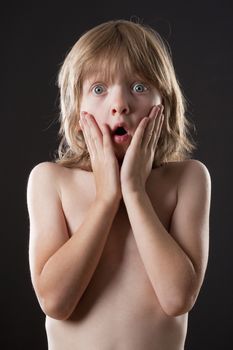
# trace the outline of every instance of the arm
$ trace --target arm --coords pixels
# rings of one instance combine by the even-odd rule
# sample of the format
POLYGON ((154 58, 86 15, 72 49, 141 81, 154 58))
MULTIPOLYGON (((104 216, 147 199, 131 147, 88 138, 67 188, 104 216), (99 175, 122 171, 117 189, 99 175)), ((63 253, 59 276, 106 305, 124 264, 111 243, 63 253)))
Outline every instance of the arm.
POLYGON ((168 315, 175 316, 188 312, 194 304, 200 290, 203 280, 207 264, 208 256, 209 228, 210 190, 211 185, 208 171, 204 165, 199 161, 187 161, 185 169, 178 187, 178 201, 172 218, 170 232, 166 231, 153 208, 149 198, 145 191, 139 191, 133 192, 123 191, 123 196, 135 238, 142 260, 156 294, 163 309, 168 315))
POLYGON ((34 168, 31 173, 28 181, 27 198, 30 224, 29 258, 32 281, 38 300, 43 311, 50 316, 57 319, 66 319, 70 316, 88 285, 99 261, 114 218, 117 211, 118 202, 104 201, 99 198, 94 201, 90 207, 83 222, 72 237, 69 238, 58 191, 58 185, 56 181, 56 165, 51 163, 42 163, 34 168))

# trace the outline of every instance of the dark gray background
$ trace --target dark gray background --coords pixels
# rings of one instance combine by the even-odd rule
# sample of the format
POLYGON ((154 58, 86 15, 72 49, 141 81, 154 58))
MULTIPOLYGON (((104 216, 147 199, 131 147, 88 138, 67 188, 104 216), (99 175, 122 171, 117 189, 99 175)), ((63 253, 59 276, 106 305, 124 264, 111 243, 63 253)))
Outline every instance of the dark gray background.
POLYGON ((58 91, 55 84, 58 70, 67 52, 84 31, 106 20, 123 18, 128 20, 132 16, 136 16, 157 30, 170 45, 177 74, 189 104, 189 113, 197 128, 198 149, 192 157, 202 161, 208 167, 212 180, 212 194, 210 224, 210 250, 209 261, 205 280, 197 301, 189 316, 189 324, 185 350, 220 349, 227 349, 232 346, 232 298, 233 294, 232 275, 232 197, 231 182, 233 98, 232 93, 233 78, 232 21, 232 1, 205 1, 199 2, 177 1, 132 1, 112 2, 104 0, 100 2, 70 2, 42 4, 30 3, 10 3, 1 9, 1 56, 4 60, 1 66, 1 210, 2 215, 1 224, 1 324, 1 349, 46 349, 46 338, 44 328, 44 315, 40 309, 31 285, 28 262, 28 241, 29 227, 26 203, 26 188, 29 172, 39 162, 50 160, 57 145, 57 133, 58 91))

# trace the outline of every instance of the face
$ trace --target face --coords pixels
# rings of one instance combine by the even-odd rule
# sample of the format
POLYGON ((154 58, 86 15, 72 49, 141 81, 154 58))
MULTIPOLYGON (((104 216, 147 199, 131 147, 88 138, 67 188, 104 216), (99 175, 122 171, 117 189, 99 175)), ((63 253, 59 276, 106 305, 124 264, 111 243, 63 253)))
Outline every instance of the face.
POLYGON ((119 70, 117 76, 113 77, 111 82, 105 81, 100 78, 92 76, 85 79, 83 83, 82 97, 80 103, 80 112, 84 111, 90 113, 95 119, 101 131, 103 128, 103 124, 107 124, 110 130, 115 152, 118 159, 122 159, 129 145, 133 135, 139 123, 144 117, 148 116, 153 106, 157 105, 162 103, 162 98, 158 90, 154 87, 147 83, 136 74, 132 74, 130 79, 126 77, 123 71, 119 70), (114 131, 118 124, 122 125, 127 132, 128 137, 119 137, 115 134, 120 130, 114 131))

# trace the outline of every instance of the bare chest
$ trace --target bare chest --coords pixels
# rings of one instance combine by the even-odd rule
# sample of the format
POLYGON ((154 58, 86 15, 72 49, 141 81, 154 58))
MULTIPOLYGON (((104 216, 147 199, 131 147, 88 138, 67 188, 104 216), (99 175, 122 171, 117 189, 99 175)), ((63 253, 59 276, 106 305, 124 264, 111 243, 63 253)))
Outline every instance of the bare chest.
MULTIPOLYGON (((94 178, 92 173, 82 172, 78 174, 74 175, 74 172, 70 172, 70 177, 66 177, 66 181, 61 186, 61 198, 63 210, 65 217, 70 237, 75 233, 84 220, 92 202, 95 200, 95 187, 94 178)), ((172 215, 176 205, 177 199, 177 182, 173 180, 168 176, 162 172, 157 171, 150 176, 147 182, 146 190, 156 213, 164 227, 169 231, 170 224, 172 215)), ((109 254, 108 258, 117 258, 118 255, 124 251, 135 253, 134 252, 135 247, 133 233, 131 229, 123 199, 122 200, 112 225, 106 245, 104 253, 109 254)))
MULTIPOLYGON (((155 299, 153 290, 142 261, 137 246, 130 224, 123 200, 114 220, 100 260, 94 273, 91 281, 82 298, 80 305, 92 307, 94 304, 102 301, 109 302, 112 309, 115 304, 116 310, 123 305, 125 311, 130 304, 129 300, 132 300, 132 308, 137 304, 144 303, 144 308, 151 309, 151 301, 155 299)), ((95 197, 95 188, 93 174, 81 173, 77 176, 72 176, 62 189, 62 205, 70 236, 74 234, 82 223, 91 204, 95 197)), ((147 186, 147 192, 158 217, 168 232, 172 215, 176 204, 176 184, 170 181, 168 176, 162 177, 162 172, 156 172, 148 179, 147 186)))
MULTIPOLYGON (((51 349, 97 349, 116 349, 129 350, 154 349, 179 350, 183 349, 184 342, 187 326, 187 316, 170 317, 165 314, 160 306, 145 269, 132 230, 123 201, 115 217, 99 262, 87 287, 71 317, 68 321, 57 321, 47 317, 46 328, 51 349), (66 344, 69 338, 70 345, 66 344)), ((72 171, 67 173, 66 180, 61 187, 61 196, 63 209, 70 237, 74 234, 82 223, 95 196, 95 188, 93 175, 80 172, 77 177, 72 171)), ((158 217, 168 232, 172 215, 177 202, 176 178, 167 174, 166 172, 160 171, 151 175, 147 183, 147 192, 158 217)))

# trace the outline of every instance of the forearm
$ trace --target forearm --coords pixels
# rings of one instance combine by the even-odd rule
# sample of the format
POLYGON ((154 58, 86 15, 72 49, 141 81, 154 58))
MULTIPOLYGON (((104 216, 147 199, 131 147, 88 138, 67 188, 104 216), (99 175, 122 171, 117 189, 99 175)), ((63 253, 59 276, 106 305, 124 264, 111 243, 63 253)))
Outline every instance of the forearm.
POLYGON ((102 253, 111 227, 118 208, 116 204, 112 205, 95 200, 92 204, 82 224, 74 234, 46 263, 40 275, 39 282, 41 299, 40 297, 40 303, 45 312, 55 318, 63 319, 69 317, 78 303, 81 297, 88 285, 100 259, 102 253))
POLYGON ((192 287, 195 280, 195 271, 192 262, 179 245, 167 231, 159 219, 154 209, 146 192, 142 193, 136 192, 134 193, 128 193, 124 194, 124 200, 138 249, 148 275, 161 306, 167 314, 174 315, 180 312, 187 307, 187 301, 191 295, 192 287))

